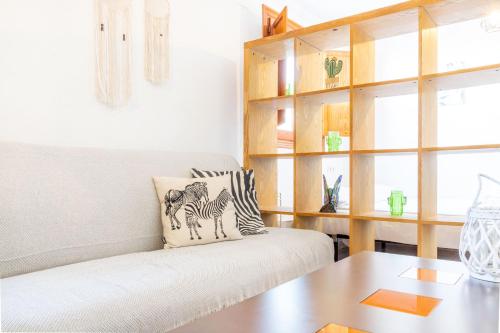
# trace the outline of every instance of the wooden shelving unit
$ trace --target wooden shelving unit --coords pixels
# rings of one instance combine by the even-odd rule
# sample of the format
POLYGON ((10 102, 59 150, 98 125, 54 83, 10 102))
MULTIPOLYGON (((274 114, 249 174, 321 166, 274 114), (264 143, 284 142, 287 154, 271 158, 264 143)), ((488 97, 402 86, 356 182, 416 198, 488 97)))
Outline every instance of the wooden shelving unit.
POLYGON ((500 152, 500 141, 465 145, 439 145, 438 135, 439 91, 459 89, 500 83, 500 57, 497 63, 445 72, 438 72, 438 27, 484 17, 499 7, 498 2, 491 0, 464 0, 459 2, 448 0, 414 0, 369 12, 245 43, 244 103, 245 107, 244 165, 255 169, 258 194, 262 212, 267 217, 275 215, 293 215, 295 227, 320 228, 323 224, 349 220, 350 246, 351 254, 366 250, 374 250, 375 224, 380 222, 414 224, 417 229, 418 256, 437 258, 437 226, 461 227, 465 221, 464 216, 438 214, 438 160, 440 155, 488 151, 500 152), (416 212, 397 217, 375 209, 375 158, 388 156, 412 156, 415 160, 418 207, 416 212), (378 147, 375 141, 377 108, 375 99, 396 96, 415 96, 416 127, 415 144, 407 147, 378 147), (349 165, 349 207, 335 214, 319 213, 322 202, 322 161, 326 158, 347 158, 349 165), (408 75, 377 73, 377 41, 392 37, 405 38, 411 38, 416 50, 413 56, 396 60, 409 65, 408 75), (349 148, 336 152, 325 152, 323 139, 326 106, 348 115, 349 148), (293 159, 294 185, 294 207, 277 207, 277 161, 281 158, 293 159), (294 108, 294 148, 292 152, 280 153, 277 146, 277 110, 294 108), (280 61, 294 61, 294 90, 288 97, 279 93, 280 61), (325 56, 335 56, 344 61, 344 68, 335 87, 326 86, 324 64, 325 56))

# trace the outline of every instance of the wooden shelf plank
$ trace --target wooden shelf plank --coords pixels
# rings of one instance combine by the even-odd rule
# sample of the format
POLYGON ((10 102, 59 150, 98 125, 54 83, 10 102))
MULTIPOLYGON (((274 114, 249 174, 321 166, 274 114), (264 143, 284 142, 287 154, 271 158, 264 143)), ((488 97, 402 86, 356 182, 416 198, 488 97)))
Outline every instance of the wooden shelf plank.
POLYGON ((423 218, 421 222, 422 224, 431 225, 436 225, 457 226, 462 226, 465 222, 466 217, 461 215, 447 215, 441 214, 431 217, 427 218, 423 218))
POLYGON ((266 107, 271 107, 274 109, 280 109, 293 108, 293 103, 294 95, 287 95, 283 96, 280 96, 264 98, 254 99, 248 101, 249 104, 253 106, 266 107))
POLYGON ((339 87, 312 91, 299 93, 296 94, 297 98, 301 98, 301 100, 318 104, 329 104, 344 103, 349 102, 349 98, 350 86, 344 87, 339 87))
POLYGON ((361 214, 355 214, 351 215, 352 219, 360 220, 373 221, 392 222, 409 223, 417 223, 417 214, 409 213, 404 213, 403 216, 391 216, 389 212, 381 211, 374 211, 370 212, 361 214))
POLYGON ((303 152, 297 153, 294 155, 300 157, 315 156, 347 156, 349 155, 349 151, 335 151, 333 152, 303 152))
POLYGON ((414 94, 418 94, 418 77, 408 77, 410 78, 405 78, 393 80, 372 82, 354 85, 353 87, 356 93, 361 93, 366 94, 373 97, 385 97, 405 95, 414 94))
POLYGON ((460 89, 470 87, 500 83, 500 64, 493 64, 484 66, 469 68, 446 72, 429 74, 423 76, 423 80, 427 83, 434 83, 436 90, 443 90, 460 89))
POLYGON ((296 155, 293 153, 263 153, 259 154, 249 154, 249 158, 292 158, 296 155))
POLYGON ((486 144, 482 145, 478 145, 460 146, 435 147, 426 147, 422 148, 422 151, 427 152, 464 152, 468 151, 487 150, 493 150, 500 149, 500 144, 486 144))
POLYGON ((349 212, 346 210, 340 210, 336 213, 327 213, 307 211, 296 212, 297 217, 298 216, 311 217, 318 217, 346 219, 350 217, 349 212))
POLYGON ((288 215, 292 215, 294 214, 293 209, 292 207, 282 207, 276 206, 278 207, 260 207, 260 210, 261 214, 271 214, 288 215))
POLYGON ((419 149, 417 148, 403 148, 399 149, 373 149, 353 150, 352 153, 355 154, 368 154, 374 155, 395 154, 405 154, 418 153, 419 149))

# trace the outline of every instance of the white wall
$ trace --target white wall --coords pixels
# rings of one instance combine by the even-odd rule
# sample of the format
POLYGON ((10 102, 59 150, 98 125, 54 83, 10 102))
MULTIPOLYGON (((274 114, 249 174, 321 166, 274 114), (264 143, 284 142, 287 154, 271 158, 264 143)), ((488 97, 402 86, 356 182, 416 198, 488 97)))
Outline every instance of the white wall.
POLYGON ((128 105, 119 109, 112 109, 97 102, 94 92, 94 29, 93 0, 0 0, 0 140, 16 141, 57 145, 87 146, 190 151, 211 151, 227 153, 240 158, 242 149, 241 136, 241 96, 243 40, 257 38, 260 31, 260 21, 237 1, 225 0, 206 1, 200 0, 171 0, 170 44, 171 48, 171 79, 161 86, 153 85, 143 79, 143 1, 133 0, 133 40, 132 96, 128 105))

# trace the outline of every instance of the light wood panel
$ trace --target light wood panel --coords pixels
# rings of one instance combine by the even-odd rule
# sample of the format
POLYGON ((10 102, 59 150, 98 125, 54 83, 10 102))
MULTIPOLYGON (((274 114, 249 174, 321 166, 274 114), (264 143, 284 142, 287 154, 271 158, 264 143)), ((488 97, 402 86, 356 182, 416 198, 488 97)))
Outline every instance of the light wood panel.
POLYGON ((253 169, 255 174, 255 181, 257 194, 257 198, 259 203, 262 207, 276 207, 278 199, 277 196, 277 175, 278 171, 277 164, 277 159, 267 159, 251 158, 249 167, 253 169))
POLYGON ((373 38, 361 30, 355 27, 351 27, 351 44, 352 50, 351 54, 352 58, 352 81, 354 85, 372 82, 375 80, 375 43, 373 38))
POLYGON ((421 29, 420 32, 420 48, 421 56, 419 57, 420 61, 421 71, 422 75, 424 75, 437 72, 438 64, 437 65, 438 39, 438 34, 437 27, 435 23, 429 15, 425 9, 421 8, 419 14, 419 20, 421 29))
POLYGON ((349 103, 345 103, 331 104, 327 104, 323 106, 323 136, 327 136, 329 131, 338 131, 341 136, 350 137, 350 108, 349 103))
POLYGON ((355 219, 351 218, 349 226, 350 239, 349 242, 349 254, 352 255, 364 251, 375 251, 375 223, 370 221, 360 220, 355 219))
POLYGON ((296 192, 296 211, 313 211, 318 212, 322 206, 323 199, 322 192, 322 156, 315 156, 313 157, 305 157, 297 158, 296 169, 297 167, 296 192))
MULTIPOLYGON (((437 71, 437 28, 435 23, 424 8, 420 8, 419 13, 419 23, 420 27, 419 36, 419 147, 420 149, 424 146, 436 146, 438 134, 438 114, 437 91, 436 86, 432 81, 424 82, 423 75, 437 71)), ((421 223, 429 217, 437 215, 437 153, 424 153, 419 151, 419 181, 418 185, 419 205, 419 222, 417 233, 418 250, 417 251, 419 256, 430 258, 437 258, 437 239, 435 226, 421 223)))
POLYGON ((442 1, 436 1, 424 7, 429 13, 433 20, 439 25, 446 25, 458 22, 480 18, 490 14, 494 11, 500 10, 500 2, 496 0, 471 0, 467 1, 447 0, 442 1))
POLYGON ((472 68, 468 68, 454 71, 425 75, 423 78, 426 82, 433 82, 435 85, 437 90, 445 90, 458 89, 500 83, 500 64, 492 64, 494 65, 489 65, 472 68))
POLYGON ((296 152, 319 152, 324 150, 323 148, 324 144, 322 135, 323 131, 323 105, 314 100, 311 100, 302 98, 298 98, 296 101, 296 115, 295 119, 296 133, 296 152))
POLYGON ((418 8, 415 8, 397 12, 392 14, 379 16, 372 19, 362 21, 356 24, 355 25, 356 29, 372 39, 381 39, 410 33, 418 31, 418 8))
POLYGON ((297 93, 324 89, 324 65, 325 53, 302 40, 297 40, 296 45, 296 53, 295 64, 296 68, 295 72, 296 88, 297 93))
POLYGON ((255 51, 251 51, 248 57, 248 77, 249 75, 248 84, 248 99, 254 99, 274 97, 278 96, 278 60, 262 54, 255 51))
POLYGON ((350 25, 346 25, 330 29, 322 30, 309 34, 301 36, 300 39, 304 41, 313 46, 319 50, 328 50, 349 49, 350 45, 350 25))
POLYGON ((355 150, 370 149, 374 149, 375 145, 375 96, 360 90, 353 90, 352 93, 352 130, 352 148, 355 150))
POLYGON ((273 154, 277 153, 278 136, 277 125, 277 109, 262 107, 258 105, 250 105, 248 110, 249 132, 248 152, 250 155, 255 154, 273 154))

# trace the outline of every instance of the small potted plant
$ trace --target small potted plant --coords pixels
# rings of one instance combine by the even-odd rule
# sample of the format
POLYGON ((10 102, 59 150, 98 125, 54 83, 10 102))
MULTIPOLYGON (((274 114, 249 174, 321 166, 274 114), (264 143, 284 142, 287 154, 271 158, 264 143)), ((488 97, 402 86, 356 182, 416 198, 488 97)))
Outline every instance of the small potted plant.
POLYGON ((336 87, 339 83, 339 78, 337 75, 342 71, 343 65, 343 61, 339 60, 335 57, 326 57, 325 60, 325 69, 327 74, 327 78, 325 79, 326 87, 327 89, 336 87))

